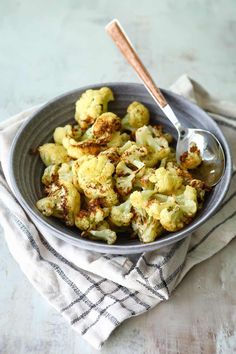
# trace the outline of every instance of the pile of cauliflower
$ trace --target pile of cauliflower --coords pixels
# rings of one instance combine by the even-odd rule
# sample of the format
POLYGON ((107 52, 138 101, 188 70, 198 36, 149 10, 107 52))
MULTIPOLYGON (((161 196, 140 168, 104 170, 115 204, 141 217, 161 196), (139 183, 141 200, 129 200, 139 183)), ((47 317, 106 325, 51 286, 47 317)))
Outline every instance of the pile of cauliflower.
POLYGON ((37 208, 46 216, 53 216, 61 219, 69 226, 75 226, 82 231, 82 236, 97 240, 102 240, 110 244, 116 243, 117 233, 124 232, 131 237, 137 237, 144 243, 152 242, 166 231, 173 232, 181 229, 192 220, 203 201, 206 188, 202 181, 193 179, 188 169, 196 168, 202 161, 198 149, 194 147, 186 153, 179 166, 176 161, 171 135, 162 131, 162 126, 150 125, 150 115, 148 110, 141 102, 133 102, 128 106, 126 115, 121 118, 108 110, 108 102, 115 100, 112 91, 106 87, 95 90, 90 89, 84 92, 76 103, 75 112, 76 125, 68 125, 56 128, 53 134, 54 143, 46 143, 38 148, 41 159, 46 166, 42 179, 45 189, 46 196, 37 202, 37 208))

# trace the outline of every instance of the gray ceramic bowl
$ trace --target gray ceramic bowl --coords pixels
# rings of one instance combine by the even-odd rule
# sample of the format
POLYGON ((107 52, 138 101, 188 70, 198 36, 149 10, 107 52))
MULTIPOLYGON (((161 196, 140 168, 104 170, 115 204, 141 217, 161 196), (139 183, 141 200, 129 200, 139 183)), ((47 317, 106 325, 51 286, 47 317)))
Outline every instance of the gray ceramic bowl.
POLYGON ((138 253, 146 251, 150 251, 175 242, 190 235, 192 231, 208 220, 213 214, 219 206, 226 193, 230 182, 231 174, 231 159, 228 145, 220 129, 212 119, 203 111, 195 105, 183 98, 166 90, 162 91, 183 125, 190 127, 206 129, 214 133, 222 144, 226 155, 226 169, 223 177, 220 182, 209 194, 205 202, 204 207, 190 224, 179 232, 171 233, 158 239, 154 242, 150 244, 143 244, 136 240, 131 240, 124 236, 118 239, 115 245, 107 245, 103 243, 89 240, 82 238, 77 228, 69 228, 57 219, 44 217, 35 206, 36 201, 42 197, 42 186, 40 181, 44 167, 39 157, 34 155, 30 154, 31 149, 47 142, 52 141, 52 134, 56 126, 61 126, 73 121, 75 102, 82 93, 89 88, 98 88, 104 86, 110 87, 113 91, 115 95, 115 101, 109 105, 109 109, 122 117, 124 114, 129 103, 134 100, 140 101, 148 107, 151 113, 152 121, 163 125, 167 131, 176 136, 176 132, 169 122, 163 115, 162 111, 157 106, 142 84, 123 83, 105 83, 81 88, 58 97, 45 105, 29 118, 25 124, 20 129, 13 142, 10 155, 11 171, 11 182, 16 196, 21 204, 32 218, 37 220, 40 224, 48 229, 53 235, 82 248, 100 252, 118 254, 138 253))

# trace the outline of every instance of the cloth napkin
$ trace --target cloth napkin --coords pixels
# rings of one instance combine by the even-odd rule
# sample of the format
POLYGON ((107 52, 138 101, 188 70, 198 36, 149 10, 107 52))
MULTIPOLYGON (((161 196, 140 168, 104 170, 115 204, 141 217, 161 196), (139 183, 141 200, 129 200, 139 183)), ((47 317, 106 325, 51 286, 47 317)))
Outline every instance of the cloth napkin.
MULTIPOLYGON (((42 226, 31 220, 14 197, 8 181, 8 158, 10 146, 15 134, 22 123, 37 108, 35 107, 3 122, 0 126, 0 135, 1 147, 0 156, 2 168, 0 178, 0 212, 1 222, 7 244, 11 253, 31 283, 42 295, 70 324, 73 329, 84 337, 92 346, 99 349, 108 338, 113 330, 128 318, 146 312, 162 301, 168 300, 172 292, 191 268, 198 263, 210 257, 228 244, 235 235, 236 213, 235 207, 236 199, 236 177, 234 172, 229 191, 219 211, 205 224, 187 238, 167 247, 155 251, 137 255, 128 256, 101 254, 80 249, 52 236, 42 226)), ((196 103, 208 112, 217 122, 224 132, 234 152, 236 148, 235 132, 236 128, 236 105, 213 98, 198 83, 184 75, 171 87, 172 91, 181 94, 196 103)))

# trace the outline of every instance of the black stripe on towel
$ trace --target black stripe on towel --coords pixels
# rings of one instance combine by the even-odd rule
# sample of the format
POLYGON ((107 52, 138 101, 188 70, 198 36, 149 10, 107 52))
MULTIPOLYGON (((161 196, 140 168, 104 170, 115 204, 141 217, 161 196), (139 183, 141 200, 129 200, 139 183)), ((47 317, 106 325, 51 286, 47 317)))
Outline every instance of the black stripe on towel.
MULTIPOLYGON (((49 251, 57 258, 62 262, 66 264, 76 271, 78 271, 82 276, 86 278, 87 282, 88 281, 95 286, 91 287, 90 291, 95 287, 104 297, 107 296, 113 298, 110 294, 105 293, 98 285, 98 282, 96 282, 85 272, 81 269, 80 269, 71 262, 69 261, 56 251, 46 240, 40 233, 39 235, 40 239, 42 243, 48 251, 49 251)), ((150 308, 150 305, 141 300, 136 296, 132 296, 134 300, 135 300, 137 304, 143 307, 147 310, 150 308)), ((121 286, 120 290, 126 294, 127 294, 128 291, 131 295, 131 292, 126 288, 121 286)), ((75 303, 79 302, 78 298, 73 301, 73 303, 75 303)), ((69 308, 74 305, 72 303, 67 306, 69 308)), ((129 311, 128 307, 126 311, 129 311)))
POLYGON ((162 283, 166 290, 168 294, 169 297, 170 294, 167 283, 166 282, 164 278, 162 267, 158 264, 152 264, 148 263, 148 262, 145 257, 143 253, 142 258, 146 266, 154 267, 154 268, 159 270, 160 278, 162 282, 162 283))
MULTIPOLYGON (((164 265, 170 260, 171 260, 175 253, 181 246, 184 242, 185 240, 183 239, 173 245, 169 252, 164 256, 162 261, 159 264, 160 267, 164 265)), ((130 274, 131 272, 132 271, 137 270, 135 269, 140 267, 136 265, 133 265, 125 275, 126 276, 130 274)), ((155 266, 156 268, 156 264, 154 264, 150 266, 155 266)))
MULTIPOLYGON (((90 329, 95 325, 97 324, 100 319, 103 314, 103 313, 102 313, 97 316, 96 320, 83 330, 81 334, 83 335, 90 329)), ((104 313, 109 309, 107 308, 109 308, 114 305, 116 304, 116 300, 114 303, 110 304, 103 309, 104 313)), ((76 318, 72 321, 71 325, 72 323, 72 325, 78 322, 81 318, 80 317, 82 316, 76 318)), ((121 300, 123 302, 131 297, 129 296, 131 295, 128 295, 121 300)), ((137 314, 134 311, 133 310, 133 315, 137 314)), ((133 293, 135 294, 139 293, 137 292, 137 291, 133 293)))
POLYGON ((234 212, 222 221, 214 226, 202 239, 189 250, 189 253, 192 252, 206 240, 217 228, 221 226, 226 222, 231 219, 236 215, 236 209, 234 212))
MULTIPOLYGON (((40 260, 50 265, 56 272, 65 283, 70 286, 70 287, 78 296, 82 296, 83 294, 78 288, 75 283, 72 282, 65 274, 58 265, 53 262, 50 261, 43 258, 40 252, 39 248, 28 229, 26 227, 14 214, 11 214, 13 217, 16 223, 24 233, 27 237, 32 247, 37 253, 40 260)), ((94 305, 85 295, 82 299, 83 302, 85 302, 87 306, 92 307, 98 312, 103 315, 110 320, 113 325, 117 327, 120 323, 114 316, 100 308, 96 307, 94 307, 94 305)))

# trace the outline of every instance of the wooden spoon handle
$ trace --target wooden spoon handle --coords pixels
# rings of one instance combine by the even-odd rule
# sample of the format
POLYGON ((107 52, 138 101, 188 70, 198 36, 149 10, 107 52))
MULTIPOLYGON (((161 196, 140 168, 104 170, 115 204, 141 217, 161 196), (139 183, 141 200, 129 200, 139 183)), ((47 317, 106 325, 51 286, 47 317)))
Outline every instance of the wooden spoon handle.
POLYGON ((134 69, 150 93, 153 97, 159 104, 163 109, 167 104, 167 103, 164 97, 159 88, 157 88, 149 73, 141 61, 137 54, 128 38, 117 20, 113 20, 106 26, 106 30, 122 53, 128 62, 134 69))

